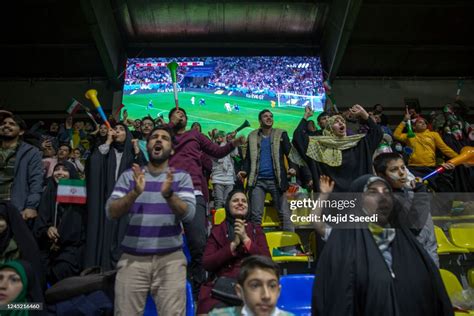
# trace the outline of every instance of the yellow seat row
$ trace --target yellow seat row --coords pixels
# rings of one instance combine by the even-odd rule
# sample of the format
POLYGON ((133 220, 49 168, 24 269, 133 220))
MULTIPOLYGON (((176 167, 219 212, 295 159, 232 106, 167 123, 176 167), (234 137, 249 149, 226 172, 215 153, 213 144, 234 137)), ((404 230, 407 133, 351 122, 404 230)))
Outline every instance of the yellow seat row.
POLYGON ((474 223, 458 223, 456 224, 452 224, 449 228, 449 232, 452 242, 449 240, 441 228, 435 225, 435 233, 438 245, 438 254, 463 253, 474 252, 474 223))

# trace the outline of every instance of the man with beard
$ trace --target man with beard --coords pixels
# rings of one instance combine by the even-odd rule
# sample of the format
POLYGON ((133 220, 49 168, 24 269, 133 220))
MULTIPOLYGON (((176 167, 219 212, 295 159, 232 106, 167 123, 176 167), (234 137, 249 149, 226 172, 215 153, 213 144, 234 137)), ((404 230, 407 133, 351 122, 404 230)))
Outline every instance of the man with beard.
POLYGON ((148 137, 155 126, 155 123, 151 117, 147 116, 142 119, 140 129, 141 132, 139 136, 138 145, 140 149, 143 154, 146 161, 150 161, 149 160, 147 149, 147 141, 148 137))
POLYGON ((193 292, 196 298, 199 292, 200 285, 205 281, 205 272, 201 265, 201 261, 207 237, 206 221, 207 205, 203 193, 207 185, 204 179, 203 173, 202 158, 203 153, 218 159, 224 157, 231 152, 234 148, 239 146, 245 142, 245 137, 242 136, 235 139, 222 147, 212 142, 203 134, 193 129, 186 131, 187 117, 185 110, 181 108, 178 109, 174 108, 169 112, 169 120, 175 136, 174 145, 175 154, 170 159, 170 166, 187 171, 191 176, 194 188, 194 193, 196 197, 196 211, 195 220, 184 224, 185 231, 191 256, 190 271, 193 288, 193 292))
POLYGON ((168 158, 174 154, 171 132, 167 128, 159 127, 153 130, 148 138, 147 147, 150 160, 142 170, 136 163, 121 175, 106 205, 107 216, 116 219, 128 214, 129 224, 122 245, 123 253, 117 265, 118 270, 115 283, 115 302, 114 307, 116 315, 137 315, 143 312, 148 292, 153 296, 159 314, 184 315, 186 303, 186 259, 182 251, 181 222, 189 223, 193 220, 196 200, 194 196, 191 176, 183 170, 174 170, 168 166, 168 158))
MULTIPOLYGON (((290 219, 291 213, 288 206, 287 198, 285 193, 289 186, 287 176, 287 172, 284 163, 284 157, 288 158, 291 147, 291 145, 286 131, 273 127, 274 120, 272 112, 267 109, 260 111, 258 116, 260 125, 260 128, 253 131, 249 134, 247 150, 243 164, 243 171, 238 172, 238 177, 242 179, 248 177, 249 196, 251 205, 250 210, 250 220, 256 224, 261 225, 266 193, 270 193, 272 197, 274 207, 277 209, 284 231, 295 231, 290 219)), ((289 161, 288 176, 295 176, 296 172, 294 168, 293 163, 289 161)))
POLYGON ((42 164, 40 151, 36 148, 22 141, 22 136, 27 129, 26 123, 19 117, 15 115, 6 115, 0 126, 0 199, 5 200, 10 200, 14 207, 20 211, 23 218, 32 229, 33 219, 37 217, 37 211, 41 196, 42 190, 42 164))

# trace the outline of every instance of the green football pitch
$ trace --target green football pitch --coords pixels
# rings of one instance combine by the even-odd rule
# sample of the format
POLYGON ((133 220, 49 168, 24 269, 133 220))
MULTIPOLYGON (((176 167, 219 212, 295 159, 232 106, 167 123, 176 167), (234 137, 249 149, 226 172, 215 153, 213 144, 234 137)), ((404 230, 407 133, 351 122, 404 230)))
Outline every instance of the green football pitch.
MULTIPOLYGON (((272 108, 269 100, 257 100, 240 97, 196 92, 180 92, 178 96, 179 100, 179 105, 186 110, 188 118, 188 129, 193 122, 199 122, 205 134, 209 131, 215 128, 226 132, 230 132, 234 130, 246 120, 250 121, 250 126, 241 131, 238 135, 246 135, 259 126, 258 119, 258 114, 262 109, 267 109, 271 110, 274 116, 274 127, 286 130, 291 139, 294 130, 299 123, 304 113, 304 108, 282 107, 278 107, 272 108), (240 111, 227 112, 224 105, 227 102, 239 105, 240 111), (201 98, 205 98, 206 104, 202 106, 198 105, 201 98), (191 97, 195 96, 195 105, 191 105, 191 97)), ((148 94, 123 95, 123 103, 131 119, 143 118, 149 114, 154 118, 162 114, 168 122, 168 112, 174 105, 173 93, 150 93, 148 94), (148 110, 148 105, 151 99, 153 107, 148 110)))

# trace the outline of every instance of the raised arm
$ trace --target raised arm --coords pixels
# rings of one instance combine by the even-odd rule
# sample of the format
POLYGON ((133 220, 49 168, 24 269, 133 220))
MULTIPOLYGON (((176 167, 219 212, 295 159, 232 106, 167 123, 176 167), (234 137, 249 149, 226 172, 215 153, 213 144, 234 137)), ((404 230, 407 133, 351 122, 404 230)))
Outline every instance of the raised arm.
POLYGON ((200 145, 202 151, 211 156, 216 158, 220 158, 224 157, 230 153, 234 148, 239 146, 245 142, 245 137, 241 136, 235 139, 231 142, 222 147, 216 144, 211 142, 207 137, 200 133, 196 132, 196 136, 200 145))
MULTIPOLYGON (((314 214, 316 219, 320 219, 315 221, 313 225, 317 233, 324 239, 328 238, 329 233, 328 229, 329 229, 328 225, 322 221, 322 209, 319 205, 324 203, 317 203, 318 206, 314 208, 312 213, 314 214)), ((320 178, 320 185, 319 183, 321 193, 319 194, 318 201, 324 201, 328 199, 330 193, 333 191, 335 183, 331 178, 325 175, 321 175, 320 178)))

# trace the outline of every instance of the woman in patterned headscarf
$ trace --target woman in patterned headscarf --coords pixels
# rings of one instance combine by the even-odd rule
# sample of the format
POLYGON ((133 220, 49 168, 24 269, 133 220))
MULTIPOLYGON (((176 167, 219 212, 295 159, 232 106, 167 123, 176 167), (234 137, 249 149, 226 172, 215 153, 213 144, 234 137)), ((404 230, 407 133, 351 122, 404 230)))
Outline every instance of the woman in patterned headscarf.
POLYGON ((361 175, 372 172, 372 157, 383 137, 383 133, 379 126, 371 119, 369 119, 369 114, 359 105, 355 105, 350 108, 350 112, 369 127, 367 134, 360 134, 347 136, 347 129, 345 119, 340 115, 335 115, 330 117, 323 132, 323 136, 309 136, 305 132, 308 118, 312 116, 313 112, 310 108, 306 108, 304 117, 293 134, 293 144, 299 155, 303 158, 311 173, 313 186, 313 191, 319 191, 319 179, 320 175, 326 175, 332 178, 335 182, 334 192, 343 192, 348 190, 352 180, 361 175))

